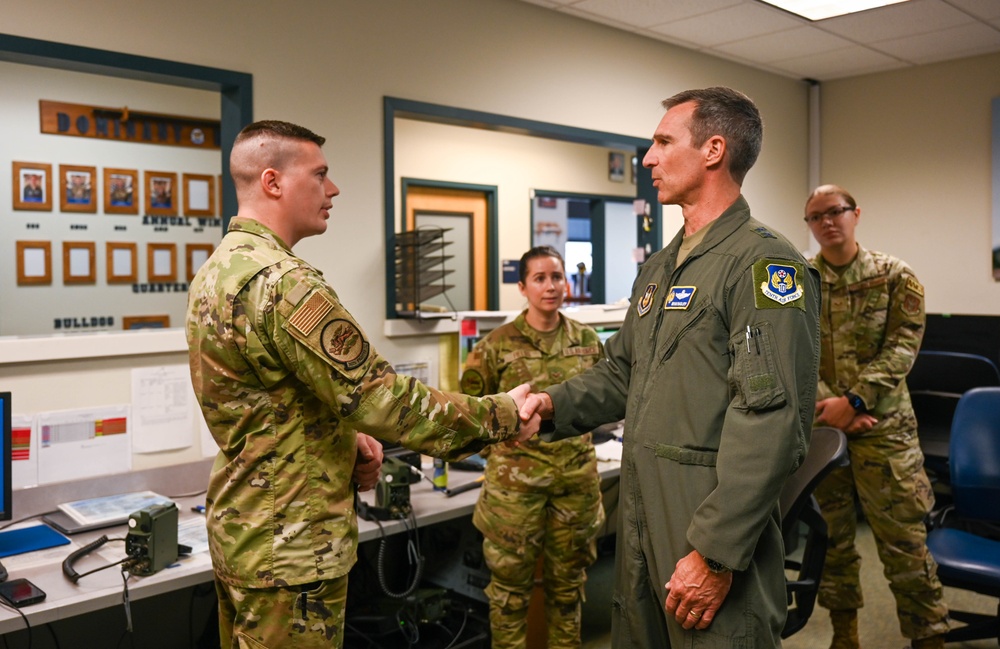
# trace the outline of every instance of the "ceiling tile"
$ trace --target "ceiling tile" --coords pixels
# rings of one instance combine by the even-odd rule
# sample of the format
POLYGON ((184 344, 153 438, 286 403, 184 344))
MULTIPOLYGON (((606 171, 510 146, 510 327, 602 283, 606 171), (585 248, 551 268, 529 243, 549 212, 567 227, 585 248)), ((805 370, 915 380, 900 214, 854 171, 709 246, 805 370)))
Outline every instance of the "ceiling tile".
POLYGON ((824 80, 882 71, 904 67, 908 64, 861 46, 852 45, 846 48, 779 61, 774 61, 770 65, 786 72, 791 76, 824 80))
MULTIPOLYGON (((843 36, 857 43, 868 43, 895 38, 903 37, 970 23, 974 20, 967 14, 939 0, 909 0, 911 1, 821 21, 814 23, 822 29, 843 36)), ((1000 0, 993 0, 999 4, 1000 0)))
POLYGON ((996 0, 951 0, 951 4, 981 19, 987 20, 1000 19, 1000 3, 996 0))
POLYGON ((650 27, 716 10, 739 5, 744 0, 582 0, 573 5, 574 9, 639 27, 650 27))
POLYGON ((887 54, 915 63, 920 64, 982 53, 1000 49, 1000 31, 978 22, 953 28, 891 40, 872 43, 870 47, 887 54))
POLYGON ((743 4, 731 7, 685 19, 675 21, 651 28, 652 31, 668 35, 704 46, 712 46, 798 27, 801 23, 784 13, 773 11, 757 4, 743 4))
POLYGON ((853 43, 812 27, 798 27, 773 34, 751 38, 720 45, 714 49, 753 61, 768 62, 846 48, 853 43))

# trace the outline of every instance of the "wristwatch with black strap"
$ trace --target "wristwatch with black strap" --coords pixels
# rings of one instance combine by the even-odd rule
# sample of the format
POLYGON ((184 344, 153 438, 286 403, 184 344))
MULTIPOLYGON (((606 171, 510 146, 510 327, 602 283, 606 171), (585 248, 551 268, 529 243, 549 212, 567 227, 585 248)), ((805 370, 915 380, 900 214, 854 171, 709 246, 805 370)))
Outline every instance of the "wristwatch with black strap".
POLYGON ((867 412, 867 409, 863 400, 856 394, 850 391, 845 391, 844 395, 847 399, 849 404, 856 412, 861 413, 867 412))
POLYGON ((703 559, 710 571, 717 574, 722 573, 731 572, 731 569, 720 562, 710 558, 703 555, 703 559))

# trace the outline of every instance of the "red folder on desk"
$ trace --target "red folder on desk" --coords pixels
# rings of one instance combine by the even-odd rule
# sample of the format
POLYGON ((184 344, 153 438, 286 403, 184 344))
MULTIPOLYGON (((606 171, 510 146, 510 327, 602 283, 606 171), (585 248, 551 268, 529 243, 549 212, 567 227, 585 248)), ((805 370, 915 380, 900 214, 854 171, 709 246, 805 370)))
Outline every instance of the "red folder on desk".
POLYGON ((7 530, 0 532, 0 558, 33 551, 69 544, 69 539, 46 525, 38 525, 29 527, 7 530))

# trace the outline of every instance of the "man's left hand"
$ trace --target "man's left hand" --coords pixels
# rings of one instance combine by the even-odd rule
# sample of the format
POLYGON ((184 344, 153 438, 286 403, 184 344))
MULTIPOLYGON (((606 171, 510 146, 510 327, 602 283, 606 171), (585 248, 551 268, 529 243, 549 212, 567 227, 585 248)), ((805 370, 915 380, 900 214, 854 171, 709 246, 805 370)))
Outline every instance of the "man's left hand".
POLYGON ((370 436, 359 432, 357 436, 357 454, 352 477, 353 481, 361 492, 369 490, 375 487, 379 479, 383 456, 383 451, 381 443, 370 436))
POLYGON ((673 575, 665 586, 668 592, 665 602, 665 612, 670 615, 686 630, 695 629, 702 630, 708 628, 732 587, 733 572, 713 573, 706 564, 701 554, 694 550, 677 562, 673 575))

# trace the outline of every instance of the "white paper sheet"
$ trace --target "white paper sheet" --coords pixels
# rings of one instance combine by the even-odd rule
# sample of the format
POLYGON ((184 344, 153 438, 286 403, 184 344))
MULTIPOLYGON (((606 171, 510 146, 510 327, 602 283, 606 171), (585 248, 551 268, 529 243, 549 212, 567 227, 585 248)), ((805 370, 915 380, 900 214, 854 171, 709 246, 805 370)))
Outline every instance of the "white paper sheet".
POLYGON ((25 277, 44 277, 46 273, 46 261, 47 253, 43 248, 33 247, 23 248, 23 269, 25 277))
POLYGON ((154 264, 154 274, 158 276, 167 276, 172 275, 174 271, 173 264, 173 255, 171 250, 161 249, 155 249, 153 258, 154 264))
POLYGON ((89 277, 91 274, 91 255, 89 249, 77 248, 71 248, 69 258, 70 277, 89 277))
POLYGON ((193 397, 190 385, 190 373, 187 365, 173 365, 148 368, 137 368, 132 370, 132 418, 133 452, 138 453, 149 453, 187 448, 193 444, 193 431, 191 425, 191 401, 193 397))
POLYGON ((190 208, 196 210, 207 210, 210 208, 209 199, 209 185, 208 181, 202 180, 190 180, 187 187, 188 195, 188 203, 190 208))
POLYGON ((133 273, 133 252, 129 249, 117 248, 113 250, 112 260, 113 276, 131 276, 133 273))
POLYGON ((416 360, 412 361, 404 361, 392 364, 397 374, 400 374, 414 377, 424 384, 431 387, 437 388, 439 384, 437 374, 434 370, 434 363, 429 360, 416 360))
POLYGON ((38 484, 45 484, 131 471, 131 439, 128 405, 37 413, 36 418, 36 429, 39 442, 38 484))

